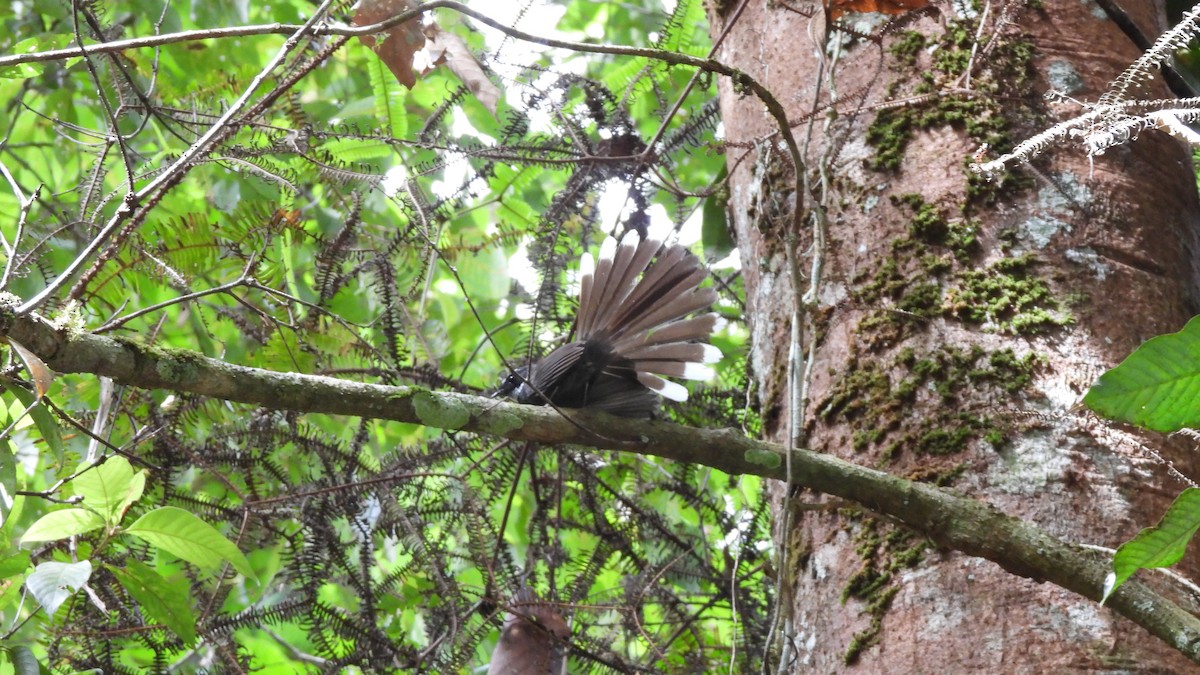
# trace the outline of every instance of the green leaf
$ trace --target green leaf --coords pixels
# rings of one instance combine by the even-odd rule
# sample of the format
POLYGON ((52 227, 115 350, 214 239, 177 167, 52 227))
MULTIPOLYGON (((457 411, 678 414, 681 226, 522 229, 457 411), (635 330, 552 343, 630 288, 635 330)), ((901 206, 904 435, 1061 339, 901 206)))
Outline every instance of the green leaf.
POLYGON ((128 460, 123 457, 115 456, 76 477, 71 483, 76 495, 83 497, 83 504, 101 514, 110 523, 117 523, 125 509, 142 495, 145 484, 145 471, 139 471, 136 475, 128 460))
MULTIPOLYGON (((41 73, 44 63, 38 62, 31 62, 0 68, 0 78, 11 79, 25 79, 35 77, 41 73)), ((22 40, 8 50, 12 55, 16 55, 41 51, 41 42, 44 38, 40 36, 22 40)))
POLYGON ((8 647, 0 647, 0 664, 5 663, 12 664, 14 675, 49 675, 53 672, 38 661, 35 654, 29 647, 22 645, 8 647))
POLYGON ((1179 495, 1158 524, 1154 527, 1144 529, 1133 538, 1119 547, 1113 559, 1113 570, 1106 581, 1102 603, 1137 570, 1165 567, 1175 564, 1182 558, 1190 541, 1200 525, 1200 488, 1188 488, 1179 495))
POLYGON ((371 140, 351 139, 334 139, 321 147, 340 161, 350 163, 390 157, 393 153, 392 148, 383 142, 371 140))
POLYGON ((482 299, 497 300, 507 297, 511 283, 507 267, 509 261, 500 248, 490 248, 479 252, 459 265, 458 272, 467 296, 478 302, 482 299))
POLYGON ((118 522, 131 505, 141 498, 144 492, 147 473, 144 469, 135 473, 124 498, 118 505, 114 514, 118 522))
POLYGON ((368 68, 368 72, 375 100, 375 113, 378 118, 387 122, 387 128, 393 137, 404 138, 408 133, 406 112, 404 108, 405 94, 393 76, 389 72, 385 64, 379 59, 371 59, 368 68))
POLYGON ((7 612, 15 610, 22 597, 22 588, 28 575, 31 573, 30 562, 31 555, 29 551, 20 551, 16 554, 0 559, 0 613, 4 613, 8 616, 13 616, 7 612))
POLYGON ((6 523, 15 506, 16 492, 18 485, 16 459, 11 444, 6 438, 0 441, 0 525, 6 523))
POLYGON ((85 560, 77 563, 45 562, 38 565, 34 572, 26 581, 26 587, 29 591, 50 616, 54 615, 62 603, 82 587, 90 577, 92 570, 91 562, 85 560))
POLYGON ((27 571, 7 579, 0 584, 0 611, 8 612, 19 607, 24 598, 25 594, 23 590, 25 582, 32 573, 32 571, 27 571))
POLYGON ((0 558, 0 581, 7 580, 16 576, 28 569, 31 556, 30 552, 26 550, 22 550, 12 555, 0 558))
POLYGON ((1194 317, 1181 331, 1152 338, 1143 344, 1120 364, 1102 375, 1084 397, 1084 404, 1097 413, 1108 418, 1163 432, 1172 432, 1183 428, 1200 426, 1200 317, 1194 317))
MULTIPOLYGON (((702 215, 701 238, 706 259, 711 262, 722 260, 730 254, 736 245, 730 233, 726 214, 727 194, 722 188, 706 198, 702 207, 702 215)), ((713 184, 721 185, 726 179, 728 173, 723 166, 713 184)))
POLYGON ((57 462, 61 462, 64 454, 64 447, 58 423, 49 410, 38 402, 37 398, 33 392, 16 387, 10 387, 6 390, 11 393, 25 406, 47 445, 51 450, 57 462))
POLYGON ((196 642, 196 619, 191 608, 188 583, 180 574, 170 580, 165 579, 150 567, 136 560, 130 560, 122 567, 109 566, 110 571, 137 602, 145 614, 157 622, 170 628, 186 645, 191 646, 196 642))
POLYGON ((228 561, 247 578, 254 579, 255 575, 246 558, 236 546, 213 527, 184 509, 169 506, 156 509, 145 514, 125 531, 206 571, 214 571, 224 562, 228 561))
POLYGON ((104 526, 105 522, 100 515, 90 510, 79 508, 69 508, 46 514, 31 525, 21 538, 21 543, 26 544, 40 542, 53 541, 84 533, 104 526))

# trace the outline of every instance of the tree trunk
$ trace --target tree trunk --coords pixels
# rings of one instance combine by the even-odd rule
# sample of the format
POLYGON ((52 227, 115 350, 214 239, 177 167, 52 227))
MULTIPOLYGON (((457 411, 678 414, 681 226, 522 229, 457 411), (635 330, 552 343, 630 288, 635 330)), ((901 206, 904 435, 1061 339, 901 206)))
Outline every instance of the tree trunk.
MULTIPOLYGON (((1072 147, 990 183, 971 176, 966 165, 983 142, 1001 150, 1060 119, 1082 112, 1075 103, 1046 103, 1041 94, 1053 87, 1080 101, 1095 100, 1139 52, 1093 3, 1048 0, 1042 9, 992 1, 982 24, 938 2, 939 12, 909 13, 887 26, 880 15, 846 15, 839 20, 857 33, 827 31, 820 3, 718 3, 711 12, 714 39, 728 29, 716 56, 769 88, 786 109, 802 147, 809 189, 797 200, 793 167, 762 102, 726 81, 720 91, 730 170, 730 211, 742 258, 753 343, 751 355, 767 434, 783 442, 796 422, 796 444, 967 492, 1067 540, 1113 548, 1159 518, 1182 486, 1126 433, 1067 413, 1096 378, 1152 335, 1179 329, 1196 308, 1197 199, 1188 153, 1179 143, 1154 131, 1091 162, 1072 147), (803 356, 815 340, 806 400, 793 414, 788 363, 797 334, 803 356), (808 288, 815 253, 825 260, 802 331, 792 331, 793 308, 808 288), (824 216, 829 238, 814 243, 813 222, 824 216), (793 232, 792 209, 803 208, 803 228, 793 232)), ((1093 601, 953 551, 941 550, 861 509, 800 491, 778 511, 783 638, 774 647, 787 672, 829 672, 849 667, 862 672, 1049 672, 1116 668, 1175 672, 1193 666, 1172 649, 1093 601)), ((1161 3, 1128 3, 1135 24, 1153 38, 1165 29, 1161 3)), ((1186 473, 1189 462, 1157 438, 1150 445, 1186 473)), ((1169 96, 1154 82, 1145 98, 1169 96)))

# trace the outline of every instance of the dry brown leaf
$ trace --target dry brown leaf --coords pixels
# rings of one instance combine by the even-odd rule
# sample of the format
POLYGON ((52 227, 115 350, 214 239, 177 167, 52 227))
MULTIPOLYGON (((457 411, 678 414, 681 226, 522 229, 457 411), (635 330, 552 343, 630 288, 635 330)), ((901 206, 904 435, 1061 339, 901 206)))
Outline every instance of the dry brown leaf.
POLYGON ((8 341, 13 350, 23 362, 29 372, 35 387, 36 394, 38 399, 42 398, 49 390, 54 380, 54 374, 38 356, 10 337, 8 341))
POLYGON ((929 0, 826 0, 826 11, 829 18, 834 20, 848 12, 860 12, 865 13, 870 12, 896 15, 923 8, 929 4, 929 0))
MULTIPOLYGON (((373 50, 401 84, 410 89, 416 84, 416 78, 413 68, 413 57, 425 44, 425 38, 422 32, 419 19, 414 18, 397 25, 382 33, 385 37, 377 44, 376 36, 368 35, 360 36, 361 42, 373 50)), ((359 26, 375 24, 415 7, 413 0, 362 0, 351 24, 359 26)))
POLYGON ((487 675, 502 675, 512 673, 562 673, 562 647, 572 632, 564 619, 551 607, 538 601, 533 593, 524 588, 515 598, 513 610, 507 614, 500 637, 493 651, 487 675))
MULTIPOLYGON (((430 63, 434 66, 445 64, 468 88, 477 100, 495 116, 501 94, 500 89, 488 79, 482 67, 471 52, 464 40, 455 34, 444 31, 436 24, 428 24, 424 29, 427 40, 426 47, 430 63)), ((427 74, 429 69, 421 74, 427 74)))

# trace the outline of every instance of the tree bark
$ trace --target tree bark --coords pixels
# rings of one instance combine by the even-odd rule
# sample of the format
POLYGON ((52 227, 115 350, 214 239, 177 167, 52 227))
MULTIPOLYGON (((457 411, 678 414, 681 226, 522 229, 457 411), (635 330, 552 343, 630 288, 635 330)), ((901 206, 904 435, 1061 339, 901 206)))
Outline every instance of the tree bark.
MULTIPOLYGON (((1139 53, 1127 37, 1091 4, 1060 0, 1035 10, 1022 3, 987 2, 988 16, 960 16, 946 3, 881 28, 880 15, 845 15, 855 34, 827 30, 820 3, 716 3, 710 13, 714 38, 726 33, 715 58, 758 79, 784 104, 804 149, 806 188, 796 195, 794 170, 761 103, 727 80, 720 83, 730 171, 730 214, 741 252, 753 346, 751 354, 766 430, 774 441, 794 443, 909 478, 950 486, 981 498, 1066 540, 1113 548, 1159 518, 1183 484, 1169 476, 1159 454, 1188 475, 1195 462, 1159 438, 1145 439, 1069 412, 1096 377, 1154 334, 1178 329, 1196 309, 1197 198, 1188 152, 1170 137, 1152 132, 1093 161, 1070 149, 989 184, 969 176, 965 166, 982 142, 1003 147, 1080 110, 1072 103, 1045 103, 1040 95, 1052 88, 1084 101, 1094 100, 1139 53), (799 407, 787 373, 808 367, 807 396, 799 407), (805 292, 815 299, 794 331, 793 315, 805 292), (814 256, 824 257, 815 288, 809 285, 814 256), (812 224, 823 218, 829 230, 824 244, 812 224), (792 210, 799 205, 805 229, 794 230, 792 210)), ((797 491, 785 502, 780 484, 777 539, 784 558, 778 657, 787 672, 921 672, 1037 672, 1115 668, 1167 672, 1193 667, 1176 650, 1094 602, 1006 572, 994 564, 934 546, 868 511, 797 491)), ((1147 36, 1163 32, 1162 3, 1135 3, 1130 16, 1147 36)), ((1157 81, 1139 99, 1168 96, 1157 81)), ((1185 559, 1181 572, 1191 575, 1198 567, 1185 559)))

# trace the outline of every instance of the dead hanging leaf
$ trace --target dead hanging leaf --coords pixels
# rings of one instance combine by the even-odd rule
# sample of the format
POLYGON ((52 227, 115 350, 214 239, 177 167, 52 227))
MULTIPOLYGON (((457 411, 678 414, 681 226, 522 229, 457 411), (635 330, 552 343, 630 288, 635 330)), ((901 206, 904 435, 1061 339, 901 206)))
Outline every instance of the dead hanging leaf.
POLYGON ((836 20, 847 12, 874 13, 880 13, 896 15, 923 8, 929 4, 929 0, 826 0, 825 5, 826 13, 830 20, 836 20))
MULTIPOLYGON (((413 68, 413 57, 425 44, 425 38, 422 33, 419 19, 413 18, 382 32, 384 37, 378 44, 375 36, 369 35, 360 36, 361 42, 373 50, 401 84, 410 89, 416 84, 416 78, 413 68)), ((361 26, 375 24, 395 16, 416 6, 412 0, 362 0, 352 20, 352 25, 361 26)))
POLYGON ((8 341, 13 350, 23 362, 29 372, 35 387, 37 398, 41 399, 49 390, 54 381, 54 374, 38 356, 10 337, 8 341))
POLYGON ((422 75, 427 74, 433 66, 446 65, 468 88, 477 100, 495 116, 501 93, 500 89, 488 79, 483 69, 461 37, 443 30, 436 24, 429 24, 423 29, 427 40, 425 47, 431 66, 423 71, 422 75))

